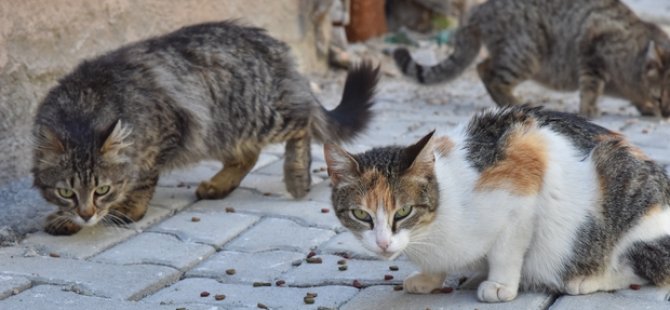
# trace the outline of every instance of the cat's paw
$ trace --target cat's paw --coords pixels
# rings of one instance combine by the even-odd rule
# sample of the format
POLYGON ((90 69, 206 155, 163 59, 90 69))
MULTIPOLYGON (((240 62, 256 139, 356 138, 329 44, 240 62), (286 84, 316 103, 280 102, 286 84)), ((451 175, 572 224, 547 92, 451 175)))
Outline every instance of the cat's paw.
POLYGON ((221 188, 214 183, 210 181, 202 181, 199 185, 196 191, 196 195, 198 199, 221 199, 225 197, 233 191, 237 186, 233 187, 225 187, 221 188))
POLYGON ((513 286, 492 281, 483 281, 479 286, 477 292, 478 299, 483 302, 503 302, 510 301, 516 298, 518 291, 518 286, 513 286))
POLYGON ((73 222, 72 220, 65 216, 57 212, 51 214, 47 217, 46 222, 44 227, 44 231, 52 235, 72 235, 80 231, 82 227, 73 222))
POLYGON ((434 289, 442 287, 445 277, 444 275, 440 274, 428 274, 419 272, 415 272, 404 280, 403 285, 404 290, 409 293, 416 294, 427 294, 431 293, 434 289))
POLYGON ((588 105, 586 106, 580 106, 579 115, 583 117, 588 119, 592 119, 597 117, 600 116, 600 112, 597 106, 593 105, 588 105))
POLYGON ((601 285, 599 279, 595 277, 579 276, 572 279, 567 282, 565 288, 565 292, 570 295, 581 295, 593 293, 599 290, 601 285))
POLYGON ((286 176, 285 184, 287 190, 293 197, 297 199, 305 197, 310 190, 311 182, 311 177, 308 172, 308 174, 299 176, 286 176))

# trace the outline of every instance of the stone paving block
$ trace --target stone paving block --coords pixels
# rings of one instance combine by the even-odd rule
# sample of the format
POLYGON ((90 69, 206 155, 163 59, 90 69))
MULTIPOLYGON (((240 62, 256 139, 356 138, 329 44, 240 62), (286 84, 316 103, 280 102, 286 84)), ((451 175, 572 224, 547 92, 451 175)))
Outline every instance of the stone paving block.
POLYGON ((646 300, 638 298, 633 298, 610 293, 598 293, 582 296, 571 296, 565 295, 558 298, 554 304, 548 309, 555 310, 590 309, 595 310, 627 310, 634 309, 657 310, 665 310, 670 309, 670 302, 666 301, 646 300))
POLYGON ((172 234, 178 237, 181 241, 188 242, 196 242, 208 244, 218 248, 233 238, 259 220, 257 216, 233 213, 227 213, 222 210, 219 212, 212 212, 207 214, 192 212, 182 212, 159 224, 151 228, 150 231, 160 232, 172 234), (193 217, 197 217, 201 220, 197 222, 191 221, 193 217))
MULTIPOLYGON (((174 187, 184 185, 196 186, 203 181, 208 180, 218 172, 223 166, 220 161, 205 160, 196 165, 184 168, 178 169, 162 174, 158 182, 159 186, 168 187, 174 187)), ((266 153, 261 153, 257 162, 252 171, 253 171, 279 159, 277 155, 266 153)))
MULTIPOLYGON (((291 194, 286 189, 283 175, 260 174, 252 173, 245 177, 240 185, 241 188, 243 188, 255 190, 265 195, 281 196, 287 198, 292 198, 291 194)), ((318 176, 314 176, 311 178, 312 186, 324 181, 324 179, 318 176)))
POLYGON ((387 261, 350 259, 346 260, 347 270, 339 271, 337 262, 343 258, 335 255, 318 255, 322 260, 322 264, 312 264, 304 262, 298 267, 282 275, 282 279, 288 284, 292 286, 333 285, 352 285, 354 280, 358 280, 365 286, 379 284, 400 284, 410 274, 419 269, 406 260, 387 261), (399 271, 391 271, 388 267, 393 265, 398 266, 399 271), (391 280, 384 280, 385 275, 391 275, 395 278, 391 280))
POLYGON ((186 277, 198 277, 213 278, 223 283, 251 283, 259 281, 272 281, 276 279, 284 272, 292 268, 292 262, 305 258, 305 254, 301 253, 282 251, 273 251, 257 253, 247 253, 228 251, 221 251, 208 259, 190 271, 186 273, 186 277), (225 272, 230 269, 234 269, 235 273, 231 276, 225 272))
POLYGON ((140 232, 157 223, 165 219, 176 212, 176 211, 167 208, 163 208, 154 206, 149 206, 146 213, 140 221, 133 223, 128 224, 124 227, 135 231, 140 232))
POLYGON ((266 218, 243 234, 225 246, 226 250, 245 252, 260 252, 274 250, 288 250, 307 253, 311 249, 328 240, 335 235, 334 231, 302 226, 290 220, 274 218, 266 218))
POLYGON ((211 246, 197 243, 185 242, 178 240, 177 237, 168 234, 147 232, 139 235, 121 244, 115 246, 94 257, 92 261, 121 265, 148 264, 168 266, 184 271, 189 269, 215 253, 215 249, 211 246))
POLYGON ((136 300, 178 280, 181 274, 178 270, 168 267, 148 265, 139 265, 119 266, 86 261, 63 258, 39 257, 16 257, 0 259, 0 275, 11 276, 21 276, 29 279, 34 282, 58 285, 67 285, 73 290, 85 295, 130 300, 136 300))
POLYGON ((0 300, 4 299, 12 295, 14 295, 31 287, 32 284, 30 280, 24 277, 16 276, 10 276, 0 275, 0 300))
POLYGON ((63 257, 68 257, 82 259, 88 258, 136 234, 135 230, 118 226, 106 225, 102 224, 91 227, 85 227, 76 234, 69 236, 52 236, 42 231, 31 234, 21 243, 22 246, 35 249, 40 254, 47 255, 53 252, 58 254, 63 257))
MULTIPOLYGON (((267 175, 284 176, 283 168, 284 160, 279 160, 255 171, 254 174, 267 175)), ((325 161, 321 160, 317 160, 313 159, 310 167, 310 171, 313 178, 317 178, 324 179, 328 177, 326 170, 326 165, 325 161)), ((320 148, 322 149, 322 145, 320 148)), ((323 157, 323 155, 320 156, 323 157)))
MULTIPOLYGON (((477 301, 476 290, 455 290, 451 293, 447 294, 429 294, 425 295, 409 294, 402 291, 394 291, 393 286, 385 285, 367 287, 339 309, 344 310, 375 309, 395 310, 414 309, 436 309, 471 310, 475 309, 484 310, 517 310, 521 309, 528 310, 544 310, 552 303, 555 297, 541 293, 522 293, 515 300, 504 303, 484 303, 477 301)), ((582 306, 564 309, 594 309, 582 306)))
POLYGON ((666 302, 670 301, 670 288, 665 288, 653 286, 642 286, 639 290, 625 289, 614 292, 614 294, 618 295, 632 298, 636 298, 655 301, 662 301, 666 302))
POLYGON ((169 304, 184 304, 195 302, 220 306, 226 309, 237 308, 256 309, 259 302, 271 309, 316 309, 320 307, 337 308, 357 293, 358 289, 341 286, 328 286, 305 288, 283 287, 254 287, 248 284, 222 284, 212 279, 192 278, 187 278, 146 298, 143 302, 169 304), (306 305, 303 300, 307 292, 318 293, 314 304, 306 305), (212 297, 217 294, 225 294, 225 300, 217 301, 212 297), (200 297, 200 293, 204 291, 211 293, 208 297, 200 297))
POLYGON ((331 183, 329 179, 325 180, 325 181, 315 185, 311 188, 309 194, 302 200, 316 201, 325 203, 329 205, 332 212, 332 200, 331 202, 332 188, 331 183))
POLYGON ((124 301, 112 299, 81 295, 70 291, 65 287, 46 285, 40 285, 17 295, 0 302, 0 305, 3 310, 88 310, 94 309, 99 310, 173 310, 177 307, 184 306, 191 310, 215 310, 219 308, 208 305, 189 304, 187 305, 166 305, 152 304, 130 301, 124 301))
POLYGON ((370 251, 364 248, 360 241, 349 231, 345 231, 340 233, 323 245, 318 248, 325 253, 331 254, 348 253, 352 258, 373 259, 379 259, 379 257, 370 251))
MULTIPOLYGON (((275 217, 282 217, 289 218, 305 226, 324 228, 343 232, 344 228, 334 213, 330 205, 322 202, 303 200, 281 199, 262 199, 236 204, 235 211, 238 213, 246 213, 260 215, 269 215, 275 217), (327 213, 323 213, 322 209, 328 209, 327 213)), ((214 212, 225 209, 226 202, 211 200, 202 200, 192 206, 188 211, 199 212, 214 212)))
POLYGON ((195 194, 195 188, 178 187, 157 187, 152 200, 150 202, 150 206, 155 206, 176 211, 181 210, 187 206, 197 201, 197 198, 195 194))

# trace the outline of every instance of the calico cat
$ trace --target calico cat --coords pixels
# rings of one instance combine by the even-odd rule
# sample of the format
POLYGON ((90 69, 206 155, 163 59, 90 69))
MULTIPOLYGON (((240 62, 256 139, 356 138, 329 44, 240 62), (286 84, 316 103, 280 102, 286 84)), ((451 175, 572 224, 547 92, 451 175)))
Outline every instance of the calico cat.
POLYGON ((224 197, 237 187, 256 162, 262 148, 269 143, 286 142, 284 176, 287 189, 296 199, 305 196, 310 186, 310 143, 312 138, 321 141, 348 141, 364 130, 372 115, 370 110, 380 68, 364 63, 350 70, 346 79, 341 104, 329 112, 321 106, 312 91, 306 78, 299 74, 287 45, 269 36, 262 29, 242 26, 230 21, 189 26, 171 33, 125 46, 81 64, 52 88, 38 108, 33 131, 36 143, 34 150, 34 185, 46 199, 60 208, 48 217, 44 230, 55 235, 71 235, 84 226, 94 225, 101 220, 124 223, 142 219, 161 172, 205 159, 221 160, 225 165, 211 180, 202 182, 195 191, 200 199, 216 199, 224 197))
POLYGON ((524 105, 483 112, 475 116, 463 130, 448 137, 436 138, 429 134, 409 147, 392 146, 376 148, 360 154, 350 154, 336 145, 325 144, 324 151, 333 187, 332 202, 338 218, 368 249, 391 260, 402 253, 422 269, 404 280, 404 289, 411 293, 428 293, 442 285, 447 274, 467 270, 488 270, 488 278, 478 286, 477 296, 483 302, 500 302, 514 299, 520 287, 572 294, 588 294, 596 291, 621 289, 633 284, 670 285, 670 180, 663 169, 620 135, 571 114, 549 111, 524 105))
POLYGON ((403 48, 394 51, 394 59, 403 73, 414 78, 423 84, 432 84, 453 79, 462 73, 477 56, 483 43, 489 52, 489 57, 477 65, 477 71, 489 94, 498 106, 519 105, 519 100, 513 94, 513 89, 524 80, 533 80, 553 89, 569 91, 579 90, 580 100, 579 112, 582 116, 593 117, 599 115, 596 102, 601 95, 606 94, 630 100, 642 115, 670 117, 670 39, 658 26, 642 21, 624 4, 617 0, 491 0, 473 9, 467 22, 454 33, 454 53, 436 66, 422 66, 413 61, 409 51, 403 48))

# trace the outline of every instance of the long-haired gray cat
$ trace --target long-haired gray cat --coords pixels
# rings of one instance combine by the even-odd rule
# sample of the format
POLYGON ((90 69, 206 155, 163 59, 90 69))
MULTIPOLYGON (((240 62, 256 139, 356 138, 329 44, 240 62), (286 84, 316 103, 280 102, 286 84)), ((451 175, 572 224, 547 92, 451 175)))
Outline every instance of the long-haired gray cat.
POLYGON ((598 112, 596 101, 603 93, 630 100, 642 115, 652 115, 670 117, 670 40, 667 34, 656 25, 642 21, 621 0, 490 0, 474 9, 469 19, 456 33, 454 38, 455 52, 436 66, 423 66, 414 62, 406 49, 397 49, 394 54, 395 60, 402 71, 422 83, 429 84, 450 80, 460 75, 477 56, 482 45, 486 46, 490 56, 477 66, 477 71, 487 90, 498 106, 514 105, 520 102, 513 94, 514 87, 526 80, 533 80, 557 90, 580 90, 580 114, 589 117, 597 116, 598 112))
POLYGON ((310 140, 343 142, 352 139, 366 127, 371 116, 372 99, 378 78, 378 70, 367 62, 349 71, 340 105, 332 111, 325 111, 311 91, 308 82, 297 70, 287 45, 267 35, 262 29, 243 26, 228 21, 189 26, 172 33, 128 45, 81 64, 50 91, 38 108, 33 131, 36 143, 34 150, 34 184, 46 199, 60 208, 48 217, 44 230, 52 234, 68 235, 104 219, 115 222, 132 222, 143 218, 161 172, 205 159, 221 160, 225 167, 209 180, 201 183, 196 192, 200 199, 215 199, 224 197, 237 187, 256 162, 262 148, 269 143, 286 142, 284 173, 287 189, 296 198, 305 196, 310 186, 310 140))
POLYGON ((464 130, 456 130, 447 137, 435 138, 431 133, 409 147, 392 146, 373 149, 360 154, 350 154, 336 145, 325 144, 325 156, 333 185, 332 200, 338 218, 367 248, 383 257, 392 258, 403 253, 421 269, 404 281, 404 289, 411 293, 428 293, 442 286, 447 275, 470 269, 488 270, 487 280, 478 285, 478 299, 487 302, 509 301, 516 297, 519 287, 543 289, 575 295, 625 288, 632 284, 651 284, 670 287, 670 180, 662 167, 650 159, 622 136, 574 115, 521 106, 516 106, 481 113, 472 118, 464 130))

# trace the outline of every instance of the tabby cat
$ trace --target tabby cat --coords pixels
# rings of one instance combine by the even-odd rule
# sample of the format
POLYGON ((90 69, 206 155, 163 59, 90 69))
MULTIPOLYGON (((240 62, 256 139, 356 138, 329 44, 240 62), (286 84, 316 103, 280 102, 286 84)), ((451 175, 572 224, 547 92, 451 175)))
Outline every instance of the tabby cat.
POLYGON ((487 279, 478 286, 477 296, 483 302, 500 302, 514 299, 520 287, 572 294, 588 294, 596 291, 621 289, 633 284, 670 285, 670 180, 663 169, 620 135, 571 114, 549 111, 524 105, 483 112, 475 116, 465 128, 450 136, 437 138, 429 134, 413 145, 375 148, 361 154, 351 154, 332 144, 325 144, 325 156, 333 185, 332 202, 338 218, 370 250, 383 257, 392 259, 403 253, 422 270, 404 280, 404 289, 411 293, 428 293, 442 285, 447 274, 468 270, 488 270, 487 279))
POLYGON ((234 22, 227 21, 189 26, 168 34, 128 45, 81 64, 49 92, 38 108, 33 131, 36 143, 34 150, 34 184, 45 198, 60 208, 48 217, 45 230, 51 234, 68 235, 102 220, 124 223, 142 219, 161 172, 205 159, 221 160, 225 165, 211 180, 202 182, 195 191, 200 199, 216 199, 224 197, 237 187, 256 162, 262 148, 269 143, 286 142, 284 174, 287 189, 296 199, 305 196, 310 186, 310 143, 312 138, 322 141, 348 141, 364 130, 372 115, 370 110, 379 71, 366 62, 350 71, 346 80, 341 103, 332 111, 325 110, 310 89, 307 79, 298 73, 287 45, 268 36, 262 29, 242 26, 234 22))
POLYGON ((579 114, 591 117, 599 115, 596 102, 603 93, 630 100, 642 115, 650 115, 670 117, 670 39, 658 26, 642 21, 624 4, 617 0, 491 0, 473 9, 467 22, 456 31, 454 38, 455 52, 436 66, 422 66, 413 61, 408 50, 403 48, 394 51, 394 59, 403 73, 413 77, 421 83, 430 84, 451 80, 461 74, 476 57, 483 43, 491 55, 477 66, 477 71, 489 94, 498 106, 516 105, 520 102, 513 94, 513 89, 524 80, 533 80, 556 90, 579 90, 580 100, 579 114))

